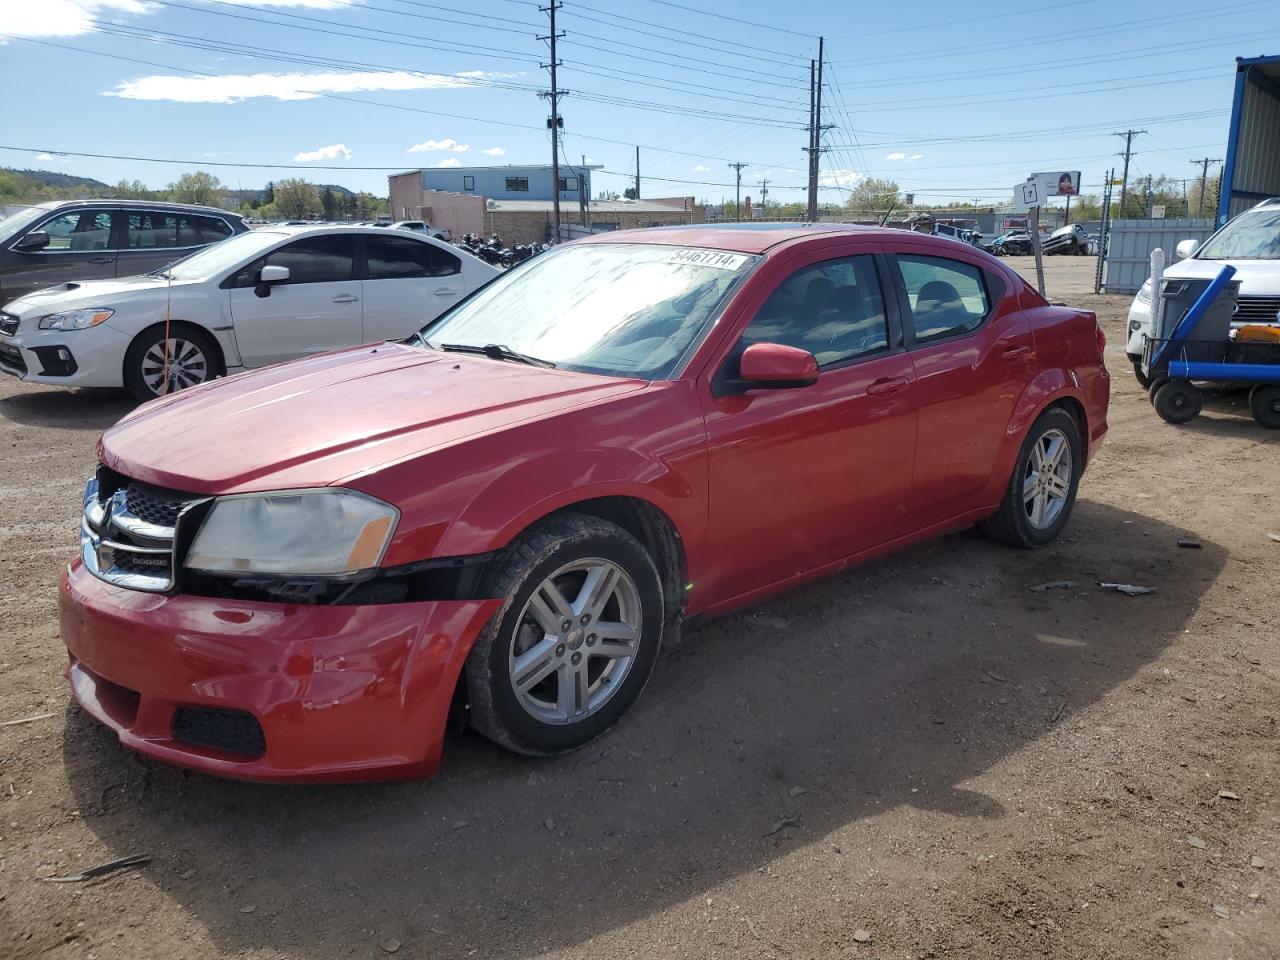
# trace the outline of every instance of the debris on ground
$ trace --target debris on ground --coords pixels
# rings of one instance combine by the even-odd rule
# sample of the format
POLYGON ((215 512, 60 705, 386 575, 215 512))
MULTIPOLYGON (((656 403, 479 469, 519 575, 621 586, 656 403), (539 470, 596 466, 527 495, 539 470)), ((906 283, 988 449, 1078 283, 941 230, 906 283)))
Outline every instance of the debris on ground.
POLYGON ((1275 542, 1280 543, 1280 534, 1273 533, 1269 533, 1268 536, 1269 539, 1275 542))
POLYGON ((1138 596, 1156 592, 1154 587, 1129 584, 1108 582, 1102 582, 1098 585, 1105 590, 1110 590, 1122 593, 1128 596, 1138 596))
POLYGON ((1241 799, 1239 795, 1232 791, 1223 789, 1219 791, 1217 795, 1220 798, 1229 800, 1238 801, 1241 799))
POLYGON ((1185 842, 1189 845, 1198 849, 1205 849, 1207 845, 1203 839, 1194 835, 1188 835, 1185 842))
POLYGON ((1221 919, 1228 919, 1230 916, 1229 911, 1224 906, 1217 904, 1213 904, 1213 913, 1221 919))
POLYGON ((55 713, 51 712, 18 719, 0 722, 0 727, 7 727, 27 724, 54 717, 55 713))
POLYGON ((787 791, 790 798, 796 798, 808 792, 805 787, 798 785, 794 785, 787 791))
POLYGON ((256 910, 256 905, 250 904, 239 907, 239 912, 243 914, 253 914, 256 910))
POLYGON ((1193 538, 1181 538, 1176 541, 1178 548, 1191 549, 1202 549, 1202 544, 1200 540, 1193 538))
POLYGON ((1260 856, 1255 855, 1251 857, 1249 862, 1251 867, 1255 869, 1264 869, 1266 865, 1266 861, 1260 856))
POLYGON ((984 668, 983 673, 994 681, 1002 683, 1008 683, 1010 682, 1008 678, 992 670, 984 668))
POLYGON ((400 950, 402 944, 398 939, 390 938, 380 942, 379 946, 385 953, 392 954, 400 950))
POLYGON ((768 837, 778 833, 788 827, 797 826, 801 818, 797 815, 795 816, 784 816, 777 820, 763 836, 768 837))
POLYGON ((151 854, 139 854, 121 858, 89 868, 78 874, 63 876, 46 875, 40 878, 46 882, 82 882, 120 870, 148 863, 151 859, 151 854))
POLYGON ((1069 589, 1075 587, 1077 582, 1069 580, 1061 580, 1047 582, 1029 586, 1028 589, 1034 592, 1044 592, 1057 589, 1069 589))
POLYGON ((1056 723, 1062 715, 1066 705, 1065 699, 1058 707, 1050 720, 1050 723, 1056 723))
POLYGON ((872 939, 871 934, 864 929, 858 929, 853 933, 852 938, 855 942, 862 944, 870 943, 872 939))

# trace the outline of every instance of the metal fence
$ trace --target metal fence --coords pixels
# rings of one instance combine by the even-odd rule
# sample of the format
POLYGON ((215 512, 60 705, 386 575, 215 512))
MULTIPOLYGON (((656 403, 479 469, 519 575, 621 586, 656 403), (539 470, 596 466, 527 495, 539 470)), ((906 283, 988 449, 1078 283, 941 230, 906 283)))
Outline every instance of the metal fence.
POLYGON ((1135 293, 1150 274, 1150 255, 1157 247, 1164 250, 1167 264, 1174 263, 1174 249, 1181 240, 1194 239, 1201 242, 1209 237, 1215 229, 1215 220, 1208 218, 1203 219, 1119 220, 1111 222, 1105 262, 1104 290, 1109 293, 1135 293))

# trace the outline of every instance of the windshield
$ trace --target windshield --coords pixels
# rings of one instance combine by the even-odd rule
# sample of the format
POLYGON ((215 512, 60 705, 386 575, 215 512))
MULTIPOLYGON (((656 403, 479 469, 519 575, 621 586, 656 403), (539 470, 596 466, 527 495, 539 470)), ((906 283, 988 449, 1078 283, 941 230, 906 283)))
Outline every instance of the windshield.
POLYGON ((202 280, 211 278, 258 256, 288 236, 284 233, 266 230, 260 230, 239 234, 206 247, 197 252, 179 260, 156 272, 176 280, 202 280))
POLYGON ((552 362, 559 368, 614 376, 665 379, 673 373, 689 348, 696 342, 729 294, 759 257, 708 249, 638 244, 585 244, 569 246, 543 255, 500 277, 421 332, 428 345, 502 346, 526 356, 552 362))
POLYGON ((1273 207, 1268 209, 1243 213, 1227 224, 1204 245, 1195 255, 1196 259, 1213 260, 1280 260, 1280 208, 1273 207))
POLYGON ((18 211, 0 220, 0 238, 7 241, 25 229, 49 211, 38 207, 30 207, 18 211))

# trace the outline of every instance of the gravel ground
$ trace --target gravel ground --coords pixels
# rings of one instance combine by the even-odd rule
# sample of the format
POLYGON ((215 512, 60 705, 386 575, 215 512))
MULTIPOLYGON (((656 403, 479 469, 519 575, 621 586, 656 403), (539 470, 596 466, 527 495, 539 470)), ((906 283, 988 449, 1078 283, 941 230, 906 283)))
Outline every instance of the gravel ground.
POLYGON ((1183 429, 1162 424, 1127 371, 1120 340, 1127 298, 1091 295, 1092 260, 1050 259, 1050 294, 1098 310, 1110 335, 1114 391, 1109 439, 1083 482, 1076 511, 1062 541, 1037 553, 1012 552, 965 533, 914 549, 692 632, 665 654, 643 699, 614 732, 581 753, 547 762, 513 757, 470 735, 450 742, 443 774, 431 783, 291 789, 224 782, 137 760, 67 701, 55 615, 54 576, 73 550, 80 485, 93 466, 96 435, 129 406, 117 393, 72 393, 1 382, 0 613, 0 957, 97 958, 603 958, 1259 958, 1280 956, 1277 715, 1280 711, 1280 541, 1280 435, 1259 429, 1236 398, 1220 398, 1183 429), (80 884, 42 880, 138 852, 152 855, 149 865, 80 884), (1155 586, 1155 594, 1133 598, 1099 590, 1100 580, 1155 586), (1053 580, 1073 585, 1036 592, 1028 588, 1053 580))

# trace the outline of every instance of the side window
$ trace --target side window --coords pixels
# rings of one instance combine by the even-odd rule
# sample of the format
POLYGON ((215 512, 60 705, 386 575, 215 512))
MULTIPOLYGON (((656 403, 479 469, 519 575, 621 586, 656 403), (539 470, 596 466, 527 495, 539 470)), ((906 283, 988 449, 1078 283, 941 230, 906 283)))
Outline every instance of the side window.
POLYGON ((41 252, 81 252, 102 251, 110 248, 111 228, 111 214, 106 211, 85 210, 64 213, 46 222, 38 228, 49 234, 50 242, 41 252))
POLYGON ((234 275, 230 285, 234 287, 249 287, 256 285, 261 269, 267 265, 283 266, 291 270, 288 285, 352 280, 354 271, 354 236, 350 235, 308 237, 286 245, 244 267, 234 275))
POLYGON ((743 335, 742 344, 769 342, 798 347, 814 354, 820 367, 826 367, 887 349, 888 337, 884 301, 872 256, 864 255, 828 261, 801 269, 786 279, 770 296, 743 335))
POLYGON ((429 243, 391 236, 371 236, 367 238, 368 279, 373 280, 415 278, 446 276, 460 272, 461 262, 458 258, 429 243))
POLYGON ((126 244, 129 249, 144 249, 183 248, 206 245, 230 236, 232 231, 225 221, 214 217, 170 213, 161 211, 137 211, 128 213, 128 227, 126 244))
POLYGON ((207 216, 195 215, 187 218, 196 234, 196 242, 202 244, 211 244, 231 236, 233 232, 229 224, 220 218, 207 216))
POLYGON ((529 188, 529 181, 527 177, 508 177, 506 180, 506 191, 511 192, 528 192, 529 188))
POLYGON ((464 175, 463 180, 463 190, 469 192, 475 190, 474 176, 470 175, 464 175))
POLYGON ((973 331, 980 326, 991 308, 981 270, 969 264, 947 259, 906 254, 897 256, 897 262, 906 288, 915 340, 920 343, 973 331))

